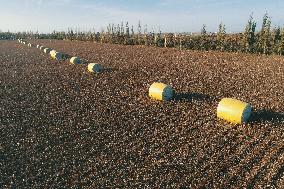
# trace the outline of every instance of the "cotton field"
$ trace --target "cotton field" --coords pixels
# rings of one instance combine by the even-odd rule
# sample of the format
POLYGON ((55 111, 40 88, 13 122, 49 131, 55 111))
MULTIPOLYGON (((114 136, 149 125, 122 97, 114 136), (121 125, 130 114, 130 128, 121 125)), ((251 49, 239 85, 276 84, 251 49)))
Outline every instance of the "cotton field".
POLYGON ((284 87, 284 58, 280 56, 251 55, 239 53, 210 52, 139 46, 128 46, 108 44, 49 40, 21 40, 15 41, 0 41, 0 56, 1 62, 0 77, 1 115, 0 123, 1 133, 0 142, 1 170, 0 185, 6 188, 73 188, 79 186, 83 188, 198 188, 263 188, 267 187, 282 188, 284 180, 283 173, 284 154, 282 148, 284 125, 284 87))

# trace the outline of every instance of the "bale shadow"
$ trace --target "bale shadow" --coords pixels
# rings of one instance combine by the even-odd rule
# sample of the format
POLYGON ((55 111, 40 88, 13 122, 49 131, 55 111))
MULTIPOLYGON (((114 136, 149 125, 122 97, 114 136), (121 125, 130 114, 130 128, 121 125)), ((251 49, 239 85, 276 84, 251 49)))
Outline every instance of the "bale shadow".
POLYGON ((206 102, 212 101, 215 99, 210 96, 210 95, 198 93, 193 93, 188 92, 184 93, 175 93, 173 99, 175 101, 208 101, 206 102))
POLYGON ((79 64, 83 65, 87 65, 91 62, 90 61, 82 60, 81 58, 81 63, 79 64))
POLYGON ((72 56, 68 54, 62 54, 63 61, 64 60, 66 60, 72 58, 72 56))
POLYGON ((112 73, 118 70, 117 68, 102 68, 101 72, 99 73, 93 73, 87 72, 94 77, 93 78, 93 79, 97 79, 97 75, 98 76, 101 74, 108 73, 112 73))
POLYGON ((115 68, 104 68, 103 67, 102 72, 109 73, 111 73, 116 71, 119 69, 115 68))
POLYGON ((258 111, 253 111, 251 116, 249 120, 249 122, 259 123, 267 121, 269 122, 278 123, 283 122, 284 124, 284 113, 281 113, 270 110, 263 109, 258 111))

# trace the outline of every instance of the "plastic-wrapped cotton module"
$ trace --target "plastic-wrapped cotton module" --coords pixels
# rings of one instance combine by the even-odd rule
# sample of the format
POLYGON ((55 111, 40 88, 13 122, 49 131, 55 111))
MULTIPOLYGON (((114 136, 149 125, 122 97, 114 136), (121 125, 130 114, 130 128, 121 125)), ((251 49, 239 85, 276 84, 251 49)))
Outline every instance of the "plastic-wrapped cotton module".
POLYGON ((249 104, 236 99, 230 98, 223 98, 219 103, 217 109, 217 117, 219 118, 235 124, 239 124, 246 123, 250 117, 252 109, 252 108, 249 104))
POLYGON ((88 66, 88 71, 92 73, 101 73, 102 72, 102 68, 101 64, 95 63, 89 63, 88 66))
POLYGON ((149 96, 154 99, 159 100, 166 101, 170 100, 173 96, 173 90, 170 86, 163 83, 154 83, 150 86, 149 91, 149 96))

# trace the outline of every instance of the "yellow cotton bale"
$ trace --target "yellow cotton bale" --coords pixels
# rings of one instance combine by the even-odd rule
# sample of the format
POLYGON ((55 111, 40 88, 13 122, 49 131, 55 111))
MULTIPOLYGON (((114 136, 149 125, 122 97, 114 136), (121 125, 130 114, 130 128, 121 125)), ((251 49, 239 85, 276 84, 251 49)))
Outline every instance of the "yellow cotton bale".
POLYGON ((50 54, 53 59, 60 60, 62 59, 62 53, 58 52, 54 50, 53 50, 49 52, 51 53, 50 54))
POLYGON ((149 96, 154 99, 163 101, 167 101, 171 99, 173 96, 173 91, 172 87, 163 83, 158 83, 156 82, 152 84, 149 89, 149 96))
POLYGON ((102 72, 102 68, 101 64, 95 63, 89 63, 88 66, 88 71, 92 73, 101 73, 102 72))
POLYGON ((46 48, 42 51, 45 51, 43 52, 47 54, 50 53, 51 49, 50 48, 46 48))
POLYGON ((217 117, 219 118, 227 121, 234 124, 239 124, 246 123, 248 120, 251 114, 252 108, 249 104, 236 99, 230 98, 223 98, 219 103, 217 109, 217 117))
POLYGON ((56 53, 56 50, 51 50, 50 53, 51 56, 56 53))
POLYGON ((70 59, 70 63, 75 64, 80 64, 81 62, 80 58, 78 57, 73 57, 70 59))

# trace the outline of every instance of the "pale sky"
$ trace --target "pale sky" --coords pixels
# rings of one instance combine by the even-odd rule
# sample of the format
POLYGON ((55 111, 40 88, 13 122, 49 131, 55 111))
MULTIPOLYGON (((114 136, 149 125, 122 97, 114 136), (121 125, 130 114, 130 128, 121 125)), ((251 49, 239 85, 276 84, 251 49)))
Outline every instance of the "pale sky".
POLYGON ((262 16, 267 12, 271 18, 273 26, 284 26, 284 0, 275 0, 271 1, 265 0, 8 0, 0 0, 0 30, 5 31, 27 31, 52 32, 53 30, 62 31, 67 31, 68 27, 74 28, 79 28, 83 31, 95 29, 99 31, 110 23, 117 24, 128 21, 136 30, 139 19, 143 25, 148 24, 148 30, 154 30, 157 32, 160 27, 163 32, 199 32, 203 24, 207 25, 207 30, 213 32, 217 30, 218 26, 222 21, 226 26, 227 32, 238 32, 243 30, 249 16, 252 12, 257 23, 258 29, 261 25, 262 16))

